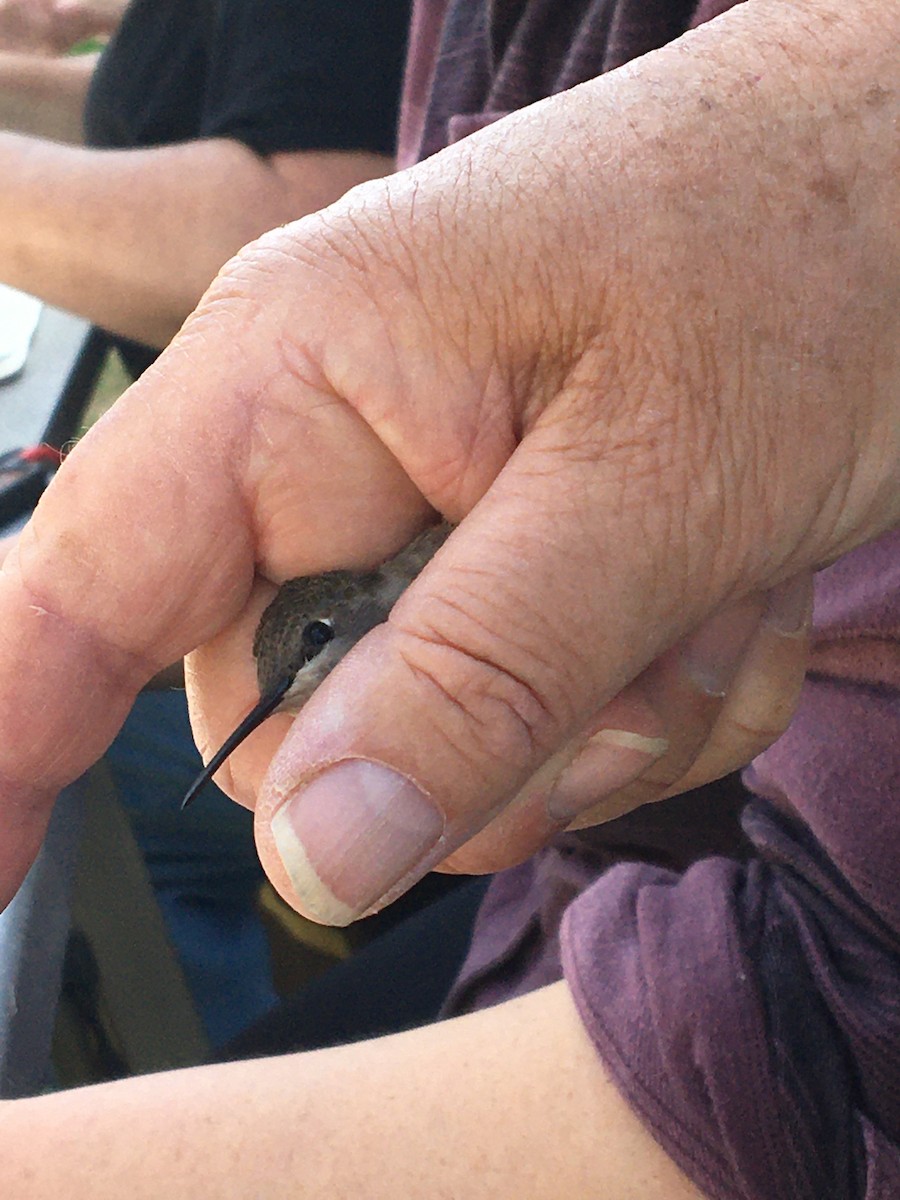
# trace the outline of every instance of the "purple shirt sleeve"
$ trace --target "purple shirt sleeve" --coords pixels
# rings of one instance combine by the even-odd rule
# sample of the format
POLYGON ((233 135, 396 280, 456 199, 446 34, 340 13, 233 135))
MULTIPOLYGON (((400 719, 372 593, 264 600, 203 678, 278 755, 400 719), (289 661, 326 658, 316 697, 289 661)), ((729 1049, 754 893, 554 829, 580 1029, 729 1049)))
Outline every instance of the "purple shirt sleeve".
POLYGON ((895 1200, 900 1194, 900 908, 898 898, 900 755, 900 532, 848 555, 817 581, 817 646, 798 713, 787 734, 752 766, 747 782, 761 795, 748 806, 743 823, 757 853, 747 864, 711 857, 680 874, 641 864, 620 865, 608 872, 569 907, 562 928, 563 967, 590 1035, 627 1098, 672 1157, 714 1200, 895 1200))

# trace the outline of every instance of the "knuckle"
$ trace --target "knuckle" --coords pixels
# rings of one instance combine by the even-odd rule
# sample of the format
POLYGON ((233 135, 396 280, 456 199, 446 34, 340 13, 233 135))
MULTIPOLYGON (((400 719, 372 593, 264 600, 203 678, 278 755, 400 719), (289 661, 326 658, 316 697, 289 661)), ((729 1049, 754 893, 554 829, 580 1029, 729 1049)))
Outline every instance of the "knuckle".
POLYGON ((406 664, 427 689, 438 692, 443 702, 441 719, 445 732, 453 741, 458 752, 471 762, 532 765, 544 758, 554 744, 563 722, 554 700, 545 693, 535 680, 546 674, 546 666, 492 633, 488 627, 467 614, 465 619, 457 606, 444 597, 431 609, 428 626, 403 630, 400 651, 406 664))
POLYGON ((531 762, 543 740, 541 732, 547 723, 548 714, 536 693, 527 685, 498 664, 477 657, 461 646, 420 637, 407 640, 403 653, 406 663, 417 676, 452 705, 460 720, 461 731, 482 757, 498 758, 513 755, 531 762))

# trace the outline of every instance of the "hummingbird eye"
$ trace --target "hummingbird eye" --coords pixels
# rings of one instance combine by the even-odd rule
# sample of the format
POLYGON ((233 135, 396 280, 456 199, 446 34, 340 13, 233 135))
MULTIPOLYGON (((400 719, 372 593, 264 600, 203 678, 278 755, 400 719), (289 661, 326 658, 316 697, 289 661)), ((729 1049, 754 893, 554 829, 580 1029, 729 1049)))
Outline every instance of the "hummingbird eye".
POLYGON ((316 650, 320 649, 334 638, 334 629, 330 622, 323 620, 315 620, 308 623, 303 630, 302 637, 304 644, 316 650))

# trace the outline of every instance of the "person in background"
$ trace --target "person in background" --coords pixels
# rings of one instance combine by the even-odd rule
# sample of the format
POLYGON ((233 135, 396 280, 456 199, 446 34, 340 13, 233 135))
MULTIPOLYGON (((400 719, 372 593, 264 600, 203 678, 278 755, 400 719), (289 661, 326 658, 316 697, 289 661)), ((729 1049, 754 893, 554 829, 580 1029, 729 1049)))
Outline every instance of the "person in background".
POLYGON ((168 343, 222 264, 258 233, 328 204, 351 187, 391 170, 408 5, 400 0, 383 4, 362 0, 341 6, 285 0, 265 6, 263 21, 258 7, 229 0, 136 0, 127 7, 104 53, 83 59, 5 54, 0 62, 0 97, 16 96, 19 110, 53 111, 46 133, 65 123, 74 146, 17 134, 11 113, 0 138, 0 280, 85 317, 115 334, 159 349, 168 343), (29 91, 29 70, 38 79, 29 91))
MULTIPOLYGON (((327 205, 353 185, 392 170, 408 11, 406 0, 354 0, 346 4, 289 0, 258 5, 249 0, 135 0, 130 5, 7 0, 0 7, 0 129, 0 247, 0 280, 82 315, 107 330, 134 378, 146 368, 179 327, 223 263, 256 233, 327 205), (111 38, 103 53, 66 57, 57 52, 94 33, 111 38)), ((139 698, 107 757, 211 1042, 218 1047, 275 1002, 267 938, 255 904, 263 877, 253 843, 251 817, 212 788, 189 813, 179 813, 179 800, 202 765, 191 735, 184 693, 164 686, 178 680, 172 671, 139 698)))

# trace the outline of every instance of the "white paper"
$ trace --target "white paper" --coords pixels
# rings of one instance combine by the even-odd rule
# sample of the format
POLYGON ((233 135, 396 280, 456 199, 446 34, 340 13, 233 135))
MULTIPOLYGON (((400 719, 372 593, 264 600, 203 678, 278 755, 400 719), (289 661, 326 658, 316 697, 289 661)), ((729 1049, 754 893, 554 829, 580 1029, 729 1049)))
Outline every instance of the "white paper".
POLYGON ((34 297, 0 283, 0 381, 7 379, 21 371, 26 361, 30 345, 42 308, 41 302, 34 297))

